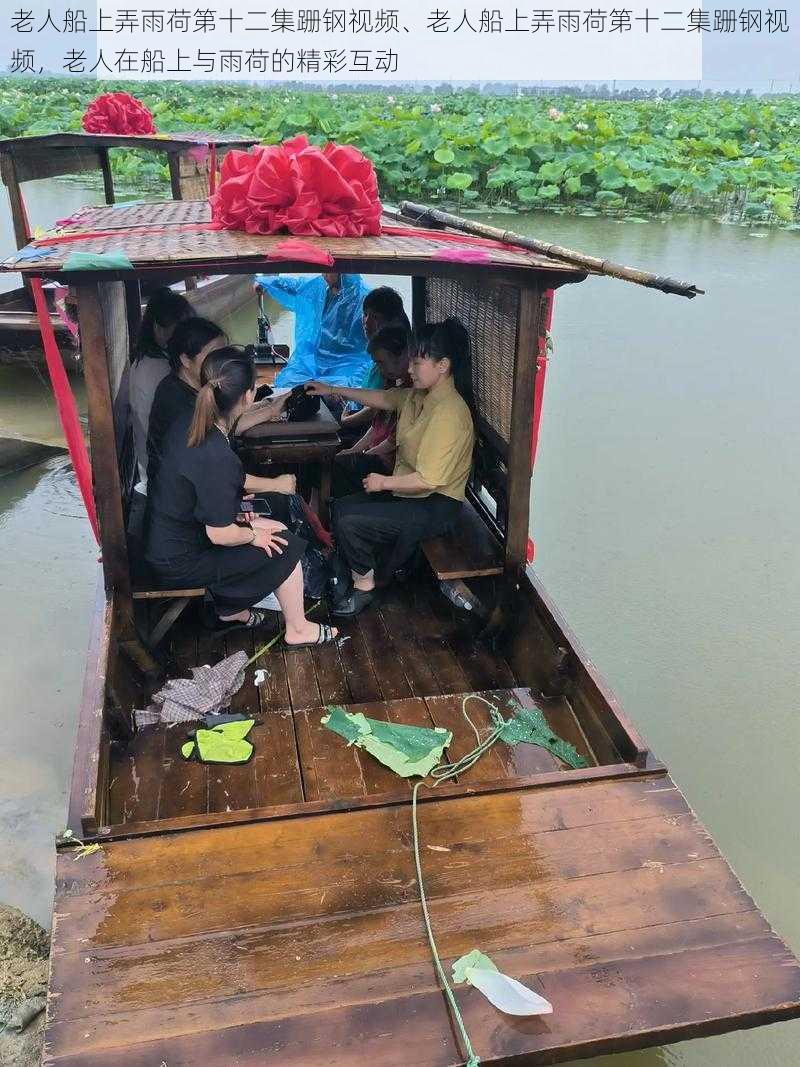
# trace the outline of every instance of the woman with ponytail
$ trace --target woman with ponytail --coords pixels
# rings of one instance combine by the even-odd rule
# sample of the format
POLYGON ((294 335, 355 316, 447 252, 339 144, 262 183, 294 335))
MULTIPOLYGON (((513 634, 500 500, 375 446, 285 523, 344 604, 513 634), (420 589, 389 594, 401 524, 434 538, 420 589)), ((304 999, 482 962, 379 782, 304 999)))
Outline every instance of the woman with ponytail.
POLYGON ((151 412, 157 387, 168 374, 170 369, 166 347, 178 324, 193 315, 192 306, 184 296, 167 287, 162 287, 152 294, 142 317, 136 343, 131 354, 131 366, 129 374, 129 396, 136 454, 139 471, 138 492, 146 496, 148 455, 147 444, 151 412))
POLYGON ((380 567, 387 580, 407 561, 421 540, 446 532, 459 519, 471 466, 474 442, 472 382, 469 337, 461 321, 451 317, 444 322, 424 327, 409 365, 412 388, 384 390, 347 389, 318 382, 307 383, 306 390, 319 396, 333 392, 366 406, 397 413, 395 466, 392 474, 370 473, 363 480, 364 492, 335 501, 333 526, 337 547, 350 568, 354 588, 333 606, 334 615, 355 616, 372 600, 379 550, 389 550, 380 567))
POLYGON ((240 461, 230 446, 228 436, 233 423, 254 401, 255 372, 252 356, 232 345, 209 352, 201 367, 197 396, 190 418, 176 420, 165 437, 157 478, 151 487, 146 557, 165 588, 206 587, 214 601, 221 630, 255 627, 263 623, 266 614, 256 606, 274 591, 284 617, 286 648, 308 647, 332 640, 338 631, 305 619, 301 560, 307 543, 287 530, 283 523, 262 517, 245 518, 242 513, 242 493, 276 491, 278 480, 245 475, 240 461))

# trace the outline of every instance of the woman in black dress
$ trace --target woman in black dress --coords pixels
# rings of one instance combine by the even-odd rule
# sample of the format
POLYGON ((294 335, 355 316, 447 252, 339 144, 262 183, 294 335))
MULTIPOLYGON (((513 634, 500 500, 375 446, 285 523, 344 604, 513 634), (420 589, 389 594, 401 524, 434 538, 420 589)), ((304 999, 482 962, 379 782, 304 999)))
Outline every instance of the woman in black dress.
POLYGON ((260 479, 245 476, 240 461, 228 444, 228 432, 235 419, 253 402, 255 373, 252 357, 237 347, 228 346, 209 353, 203 364, 199 389, 191 422, 178 418, 165 436, 158 474, 151 495, 146 557, 165 587, 205 586, 213 597, 222 630, 259 626, 265 614, 255 606, 273 591, 280 604, 285 624, 285 643, 288 648, 308 647, 334 639, 338 631, 305 619, 301 560, 306 544, 278 521, 258 517, 244 518, 241 509, 243 492, 260 490, 260 479))

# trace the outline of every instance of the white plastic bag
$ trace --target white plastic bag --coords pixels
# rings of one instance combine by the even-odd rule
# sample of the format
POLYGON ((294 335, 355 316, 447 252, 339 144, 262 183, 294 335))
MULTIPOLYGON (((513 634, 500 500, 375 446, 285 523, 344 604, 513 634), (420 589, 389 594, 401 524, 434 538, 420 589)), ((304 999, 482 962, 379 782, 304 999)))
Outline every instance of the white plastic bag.
POLYGON ((452 966, 453 980, 456 984, 465 982, 475 987, 497 1008, 507 1014, 518 1016, 530 1016, 553 1013, 552 1005, 545 999, 515 979, 501 973, 490 959, 478 950, 473 950, 454 962, 452 966))

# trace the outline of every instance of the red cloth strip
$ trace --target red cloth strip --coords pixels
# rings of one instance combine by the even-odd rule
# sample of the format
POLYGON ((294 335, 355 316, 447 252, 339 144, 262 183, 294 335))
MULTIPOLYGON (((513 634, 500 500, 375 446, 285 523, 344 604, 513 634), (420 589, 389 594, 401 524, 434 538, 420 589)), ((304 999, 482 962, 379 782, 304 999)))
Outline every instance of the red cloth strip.
MULTIPOLYGON (((534 386, 532 428, 531 441, 531 468, 533 469, 536 458, 543 402, 546 372, 548 362, 546 349, 547 333, 551 330, 554 298, 554 289, 547 289, 544 294, 544 313, 538 343, 536 370, 534 386)), ((535 546, 533 540, 528 537, 527 548, 527 562, 531 564, 535 555, 535 546)))
POLYGON ((318 540, 327 548, 331 548, 333 543, 332 534, 326 530, 318 516, 313 512, 305 500, 300 496, 300 502, 305 518, 318 540))
POLYGON ((42 338, 44 352, 59 417, 78 485, 95 539, 100 543, 92 484, 92 472, 74 398, 56 341, 41 280, 33 277, 30 282, 42 338))
MULTIPOLYGON (((215 222, 166 226, 136 227, 128 229, 88 231, 42 238, 33 242, 34 247, 48 247, 106 237, 118 237, 155 235, 169 233, 214 232, 222 230, 224 226, 215 222)), ((441 242, 462 245, 473 248, 486 248, 520 252, 525 250, 509 244, 470 235, 420 229, 409 227, 383 226, 382 235, 405 237, 417 237, 433 242, 441 242)))

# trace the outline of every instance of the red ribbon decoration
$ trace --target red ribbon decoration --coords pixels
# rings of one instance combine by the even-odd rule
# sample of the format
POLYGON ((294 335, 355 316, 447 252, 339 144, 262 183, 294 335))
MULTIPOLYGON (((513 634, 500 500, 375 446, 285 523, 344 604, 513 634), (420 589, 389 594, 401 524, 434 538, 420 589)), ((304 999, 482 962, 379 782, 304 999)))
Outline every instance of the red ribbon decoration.
POLYGON ((95 134, 130 135, 152 135, 156 134, 152 113, 139 100, 124 92, 113 92, 100 95, 88 105, 82 118, 81 125, 85 132, 95 134))
POLYGON ((353 146, 330 143, 321 148, 308 142, 305 136, 300 135, 279 145, 256 146, 248 151, 229 150, 223 161, 216 193, 210 199, 213 219, 227 229, 266 235, 284 232, 300 236, 357 237, 380 234, 381 206, 373 164, 353 146))
POLYGON ((79 419, 77 408, 55 337, 41 280, 33 277, 30 282, 42 338, 44 353, 59 417, 78 485, 95 539, 100 544, 99 533, 92 486, 92 471, 79 419))

